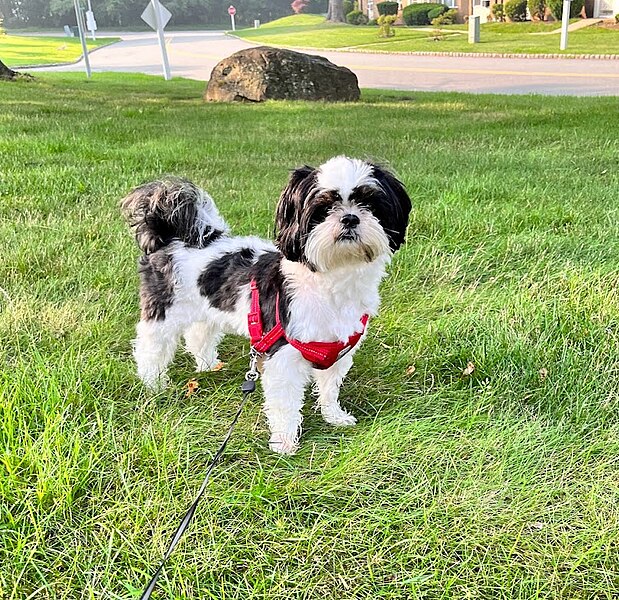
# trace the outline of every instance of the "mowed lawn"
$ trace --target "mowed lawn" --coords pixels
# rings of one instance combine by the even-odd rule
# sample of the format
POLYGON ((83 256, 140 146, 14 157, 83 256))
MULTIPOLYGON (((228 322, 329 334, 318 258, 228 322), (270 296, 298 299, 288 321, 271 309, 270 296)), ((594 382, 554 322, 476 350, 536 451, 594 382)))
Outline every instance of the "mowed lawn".
POLYGON ((384 302, 342 391, 343 403, 360 421, 354 429, 336 430, 322 422, 308 403, 300 452, 292 458, 269 453, 259 393, 245 411, 188 534, 172 558, 154 598, 239 599, 616 599, 619 595, 619 131, 615 98, 515 97, 366 91, 360 103, 335 105, 288 102, 236 105, 202 104, 203 83, 129 75, 54 74, 0 87, 0 148, 0 597, 7 599, 137 599, 189 504, 240 400, 239 385, 247 367, 248 343, 229 337, 221 350, 226 369, 198 377, 200 388, 188 396, 186 384, 194 375, 188 355, 176 357, 170 391, 153 398, 143 391, 134 374, 130 345, 138 315, 136 247, 119 214, 118 201, 132 186, 167 173, 187 176, 209 190, 236 233, 271 236, 275 203, 290 168, 343 153, 390 162, 415 201, 406 245, 396 256, 382 290, 384 302))
MULTIPOLYGON (((71 62, 79 59, 82 55, 82 48, 79 38, 61 37, 0 35, 0 58, 8 67, 14 67, 71 62)), ((87 46, 89 50, 118 41, 117 38, 100 38, 94 41, 87 38, 87 46)))
POLYGON ((376 27, 328 23, 324 18, 317 15, 296 15, 267 23, 258 29, 237 30, 236 35, 252 42, 303 48, 332 49, 350 48, 375 52, 471 52, 553 54, 619 54, 619 31, 595 26, 569 33, 567 51, 559 51, 560 34, 542 34, 560 29, 560 23, 489 23, 481 25, 480 44, 469 44, 466 25, 446 26, 439 35, 432 27, 419 28, 405 27, 395 27, 396 36, 388 39, 380 38, 376 27))

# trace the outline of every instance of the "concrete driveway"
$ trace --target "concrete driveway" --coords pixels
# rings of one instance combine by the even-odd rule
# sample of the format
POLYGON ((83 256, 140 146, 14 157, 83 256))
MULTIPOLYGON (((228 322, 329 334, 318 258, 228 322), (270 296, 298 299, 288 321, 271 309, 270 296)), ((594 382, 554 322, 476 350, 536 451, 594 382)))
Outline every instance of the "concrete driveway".
MULTIPOLYGON (((348 67, 358 75, 360 87, 428 91, 456 91, 478 93, 572 95, 586 96, 619 95, 619 60, 520 58, 516 59, 500 58, 395 55, 346 52, 305 51, 324 56, 334 63, 348 67)), ((256 45, 226 35, 220 31, 172 32, 165 35, 173 75, 207 81, 212 69, 218 61, 238 50, 256 45)), ((94 71, 120 71, 162 74, 159 46, 154 33, 128 33, 106 32, 99 35, 111 35, 122 38, 121 42, 91 53, 91 64, 94 71)), ((71 71, 83 70, 83 63, 69 66, 43 68, 49 70, 71 71)))

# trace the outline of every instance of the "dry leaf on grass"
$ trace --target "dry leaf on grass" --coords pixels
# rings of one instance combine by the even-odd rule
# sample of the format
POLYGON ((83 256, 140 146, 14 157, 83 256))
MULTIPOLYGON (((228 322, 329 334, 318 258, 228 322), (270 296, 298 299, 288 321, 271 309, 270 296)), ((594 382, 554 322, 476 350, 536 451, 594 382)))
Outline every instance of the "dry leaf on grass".
POLYGON ((473 373, 475 369, 475 365, 473 362, 469 361, 467 364, 466 368, 462 371, 463 376, 468 376, 472 374, 473 373))
POLYGON ((416 368, 414 365, 410 365, 406 370, 406 375, 410 376, 414 374, 416 372, 416 368))
POLYGON ((548 370, 545 368, 541 368, 539 371, 539 375, 542 380, 544 380, 547 378, 548 374, 548 370))
POLYGON ((185 387, 186 387, 186 397, 188 397, 194 394, 199 388, 199 384, 195 378, 188 381, 185 387))
POLYGON ((220 361, 211 369, 214 373, 215 372, 222 370, 225 366, 225 363, 220 361))

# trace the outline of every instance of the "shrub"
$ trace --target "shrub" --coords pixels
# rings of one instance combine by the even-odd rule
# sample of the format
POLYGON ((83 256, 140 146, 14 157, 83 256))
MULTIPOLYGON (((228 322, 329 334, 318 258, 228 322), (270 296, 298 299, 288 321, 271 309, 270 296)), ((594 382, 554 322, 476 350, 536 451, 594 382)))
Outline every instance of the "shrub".
POLYGON ((395 15, 382 15, 378 18, 377 22, 380 28, 379 31, 379 37, 384 37, 386 38, 395 36, 395 31, 392 26, 395 21, 398 17, 395 15))
POLYGON ((371 26, 377 26, 377 19, 371 19, 368 21, 368 25, 371 26))
POLYGON ((364 25, 368 23, 368 19, 366 15, 361 11, 355 10, 357 11, 352 11, 346 15, 346 19, 348 24, 355 25, 364 25))
POLYGON ((293 1, 290 6, 295 14, 300 14, 307 5, 308 4, 307 0, 293 0, 293 1))
MULTIPOLYGON (((563 0, 547 0, 547 4, 549 9, 551 13, 555 19, 560 21, 562 18, 563 0)), ((579 16, 582 10, 584 4, 584 0, 572 0, 570 4, 570 18, 575 18, 579 16)))
POLYGON ((619 14, 616 14, 615 17, 615 21, 618 25, 619 23, 619 14))
POLYGON ((429 11, 436 8, 444 7, 443 3, 421 3, 419 4, 411 4, 405 7, 402 14, 405 24, 409 26, 429 25, 430 21, 428 14, 429 11))
POLYGON ((507 0, 504 5, 505 14, 510 21, 517 22, 525 21, 527 16, 526 12, 527 6, 527 0, 507 0))
POLYGON ((503 4, 498 3, 491 6, 491 13, 493 17, 496 21, 502 22, 505 21, 505 15, 504 8, 503 4))
POLYGON ((445 25, 455 24, 458 16, 458 9, 449 9, 432 20, 431 23, 434 27, 439 27, 445 25))
POLYGON ((388 1, 381 2, 377 2, 376 6, 379 15, 397 15, 398 9, 398 2, 388 1))
POLYGON ((527 5, 532 19, 537 20, 544 21, 545 17, 546 1, 544 0, 528 0, 527 5))
POLYGON ((349 15, 348 14, 356 9, 354 0, 344 0, 343 3, 343 11, 345 15, 349 15))
POLYGON ((428 19, 431 21, 436 18, 443 14, 447 11, 447 7, 445 5, 441 5, 433 8, 428 11, 428 19))

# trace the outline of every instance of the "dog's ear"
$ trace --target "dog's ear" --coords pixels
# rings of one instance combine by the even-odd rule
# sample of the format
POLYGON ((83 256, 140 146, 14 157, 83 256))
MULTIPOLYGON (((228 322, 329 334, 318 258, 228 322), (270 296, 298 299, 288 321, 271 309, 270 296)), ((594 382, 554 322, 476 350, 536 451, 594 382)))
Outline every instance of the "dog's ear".
POLYGON ((289 260, 299 262, 302 258, 302 244, 300 228, 300 221, 306 200, 315 182, 315 169, 306 165, 292 171, 287 185, 281 193, 277 207, 275 229, 277 246, 282 254, 289 260))
POLYGON ((390 206, 387 217, 387 221, 383 225, 389 238, 391 250, 395 252, 404 242, 409 215, 412 207, 410 199, 403 184, 388 170, 381 166, 373 164, 373 176, 378 182, 385 193, 390 206))

